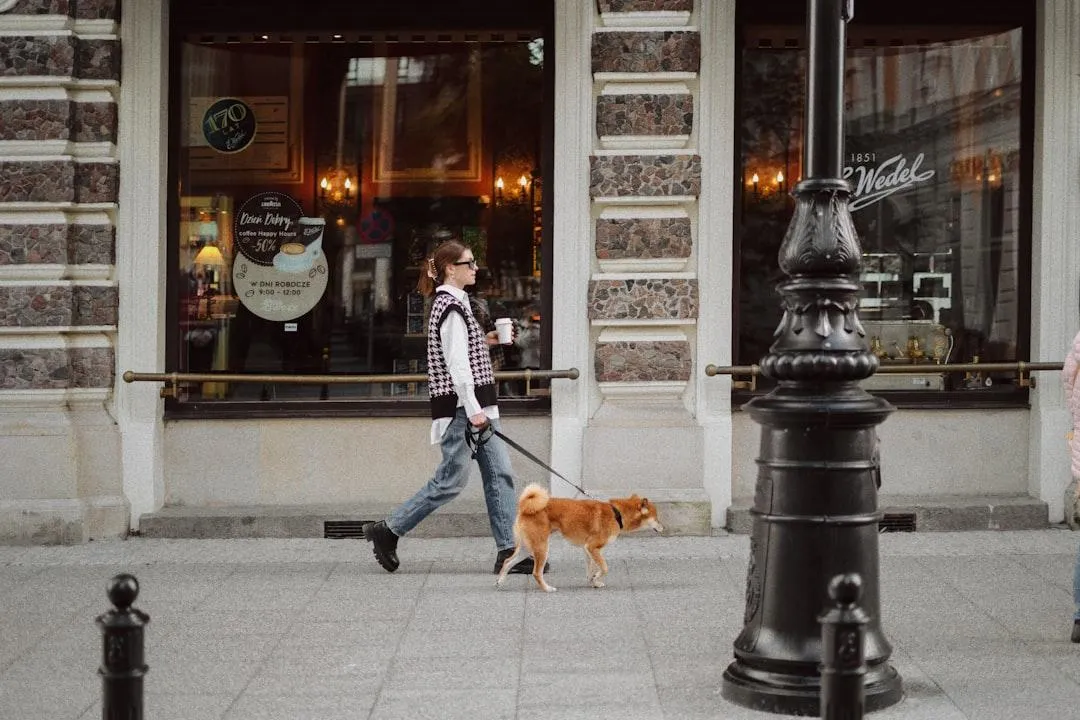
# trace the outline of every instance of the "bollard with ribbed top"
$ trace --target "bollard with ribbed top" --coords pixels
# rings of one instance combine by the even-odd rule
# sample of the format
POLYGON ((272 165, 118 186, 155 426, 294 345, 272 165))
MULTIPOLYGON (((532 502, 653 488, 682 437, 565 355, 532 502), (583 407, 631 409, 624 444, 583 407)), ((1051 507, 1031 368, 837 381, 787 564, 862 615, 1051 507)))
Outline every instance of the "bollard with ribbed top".
POLYGON ((99 672, 102 678, 102 720, 143 720, 143 679, 147 669, 144 659, 144 629, 150 619, 148 615, 132 606, 138 595, 139 587, 137 579, 129 574, 119 574, 110 580, 107 589, 108 598, 114 607, 95 619, 103 634, 102 661, 99 672))
POLYGON ((862 590, 862 579, 857 573, 836 575, 830 582, 828 592, 835 605, 821 615, 821 630, 823 663, 821 673, 821 720, 863 720, 865 709, 865 677, 867 670, 864 646, 866 626, 870 619, 858 604, 862 590))

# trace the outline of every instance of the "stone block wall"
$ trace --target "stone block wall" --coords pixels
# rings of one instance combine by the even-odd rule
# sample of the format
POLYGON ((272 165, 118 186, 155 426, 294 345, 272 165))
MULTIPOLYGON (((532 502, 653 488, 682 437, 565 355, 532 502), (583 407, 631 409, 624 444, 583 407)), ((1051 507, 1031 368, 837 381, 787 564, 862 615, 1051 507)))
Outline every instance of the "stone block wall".
POLYGON ((691 337, 697 314, 697 279, 694 272, 694 214, 701 181, 701 158, 691 150, 694 124, 694 86, 700 66, 700 34, 692 25, 693 0, 599 0, 600 20, 592 42, 592 71, 598 94, 595 111, 595 151, 590 160, 590 195, 593 201, 595 219, 593 242, 598 270, 588 292, 588 315, 597 332, 595 363, 602 394, 609 383, 664 381, 664 394, 675 392, 671 382, 689 382, 691 369, 691 337), (651 362, 657 355, 680 359, 669 363, 651 362), (672 332, 685 338, 671 341, 672 332), (637 339, 624 340, 628 332, 637 339))
POLYGON ((15 457, 20 474, 0 473, 0 542, 78 542, 92 537, 127 532, 119 478, 119 441, 108 411, 115 375, 115 342, 118 319, 118 294, 115 279, 115 227, 119 177, 116 151, 120 73, 119 0, 20 0, 0 4, 0 297, 0 456, 15 457), (27 456, 27 447, 36 447, 39 458, 27 456))
POLYGON ((592 329, 593 370, 599 398, 587 435, 584 472, 596 482, 655 488, 701 488, 698 432, 691 407, 699 290, 696 255, 698 199, 701 192, 702 160, 695 150, 695 114, 701 58, 701 43, 693 0, 597 0, 598 20, 592 36, 591 61, 596 100, 589 189, 593 210, 594 271, 587 294, 587 311, 592 329), (654 435, 683 449, 673 455, 658 451, 651 439, 654 435), (615 478, 614 455, 632 477, 615 478), (635 432, 641 433, 642 444, 625 442, 635 432))

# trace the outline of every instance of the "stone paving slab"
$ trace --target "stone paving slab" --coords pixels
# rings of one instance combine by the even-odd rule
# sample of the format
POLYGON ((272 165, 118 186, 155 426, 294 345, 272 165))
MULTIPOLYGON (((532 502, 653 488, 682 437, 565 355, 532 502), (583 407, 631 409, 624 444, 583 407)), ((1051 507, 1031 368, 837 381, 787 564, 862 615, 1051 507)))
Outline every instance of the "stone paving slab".
MULTIPOLYGON (((182 540, 136 538, 68 547, 0 547, 0 717, 52 720, 100 719, 100 635, 93 618, 108 609, 104 586, 112 574, 131 571, 143 586, 136 606, 148 613, 145 717, 150 720, 518 719, 709 719, 750 720, 778 717, 728 704, 719 694, 722 673, 732 659, 731 643, 741 628, 748 543, 746 536, 621 538, 606 553, 612 571, 604 590, 588 587, 580 549, 553 540, 550 579, 560 592, 542 594, 529 577, 511 576, 502 590, 493 588, 494 544, 482 538, 403 539, 399 548, 403 568, 392 576, 379 569, 363 541, 310 539, 182 540)), ((1072 569, 1080 535, 1054 529, 1037 531, 894 534, 880 536, 882 627, 895 648, 891 662, 904 678, 905 699, 871 717, 887 720, 1037 720, 1080 716, 1080 645, 1070 644, 1072 569)))

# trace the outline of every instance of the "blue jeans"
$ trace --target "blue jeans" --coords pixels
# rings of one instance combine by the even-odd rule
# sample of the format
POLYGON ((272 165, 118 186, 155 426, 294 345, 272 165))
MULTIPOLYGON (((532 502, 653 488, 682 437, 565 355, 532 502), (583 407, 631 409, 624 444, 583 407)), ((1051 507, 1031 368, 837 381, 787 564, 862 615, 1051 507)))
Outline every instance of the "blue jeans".
MULTIPOLYGON (((390 530, 399 536, 405 535, 430 514, 459 495, 467 484, 470 468, 471 452, 465 442, 469 424, 464 408, 459 407, 453 419, 443 435, 440 443, 442 459, 431 480, 412 497, 393 510, 385 522, 390 530)), ((513 528, 516 512, 516 495, 512 470, 506 445, 498 436, 492 435, 478 450, 476 459, 479 465, 483 483, 483 491, 492 532, 498 549, 502 550, 514 547, 513 528)), ((490 419, 492 426, 500 430, 499 419, 490 419)))

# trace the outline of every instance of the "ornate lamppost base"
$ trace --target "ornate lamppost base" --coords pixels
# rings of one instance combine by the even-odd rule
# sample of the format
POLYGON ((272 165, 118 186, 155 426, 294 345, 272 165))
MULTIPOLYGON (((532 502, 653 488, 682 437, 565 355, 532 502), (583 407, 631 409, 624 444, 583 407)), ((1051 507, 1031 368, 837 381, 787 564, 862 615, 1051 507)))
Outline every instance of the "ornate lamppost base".
POLYGON ((894 410, 888 402, 865 393, 857 384, 874 373, 878 360, 869 350, 858 314, 858 278, 862 254, 850 209, 851 186, 843 179, 843 134, 845 26, 853 14, 853 0, 808 0, 807 104, 804 149, 805 178, 795 188, 796 207, 779 253, 779 266, 788 278, 778 284, 783 313, 768 354, 761 361, 762 373, 777 382, 776 390, 747 404, 751 417, 762 426, 748 570, 744 628, 734 642, 735 660, 724 673, 722 694, 729 702, 771 713, 821 717, 822 611, 827 607, 829 582, 838 575, 856 574, 863 582, 860 609, 867 619, 859 653, 865 664, 863 709, 873 711, 896 704, 903 696, 901 676, 887 663, 892 649, 880 628, 876 427, 894 410))
MULTIPOLYGON (((787 674, 753 668, 736 660, 726 669, 723 676, 722 696, 732 703, 758 711, 808 717, 820 717, 820 676, 787 674)), ((872 712, 889 707, 900 701, 903 695, 901 677, 891 665, 885 664, 869 668, 865 680, 865 711, 872 712)))

